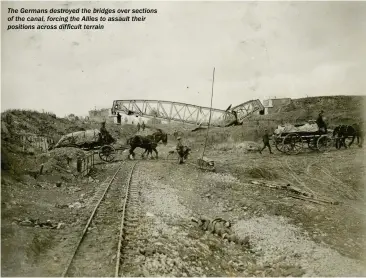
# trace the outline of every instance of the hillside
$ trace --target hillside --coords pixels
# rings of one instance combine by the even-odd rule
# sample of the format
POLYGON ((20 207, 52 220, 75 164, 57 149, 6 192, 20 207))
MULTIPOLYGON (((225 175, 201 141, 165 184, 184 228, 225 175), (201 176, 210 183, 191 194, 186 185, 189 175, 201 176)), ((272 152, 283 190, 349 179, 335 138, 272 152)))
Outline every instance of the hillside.
MULTIPOLYGON (((35 139, 30 136, 48 137, 50 141, 57 142, 63 135, 74 132, 91 129, 100 129, 100 123, 94 122, 77 120, 71 121, 64 118, 58 118, 52 114, 26 110, 10 110, 1 114, 1 164, 2 170, 10 170, 16 176, 26 173, 25 168, 32 169, 35 165, 35 161, 40 157, 42 161, 42 150, 36 147, 32 144, 35 139), (19 135, 24 135, 23 138, 19 135)), ((124 143, 128 137, 136 133, 137 129, 136 126, 128 125, 120 126, 106 123, 106 126, 111 135, 120 142, 124 143)), ((80 155, 83 151, 67 148, 63 151, 62 149, 51 152, 51 156, 55 156, 56 160, 63 157, 80 155)))
POLYGON ((278 122, 290 122, 288 123, 303 122, 311 119, 315 119, 320 111, 324 110, 327 121, 329 126, 335 126, 341 124, 352 124, 356 122, 363 122, 363 113, 366 100, 366 96, 321 96, 319 97, 311 97, 307 98, 293 99, 291 103, 278 109, 275 113, 261 116, 258 115, 251 117, 251 120, 270 120, 278 122))
MULTIPOLYGON (((46 113, 40 113, 36 111, 22 110, 10 110, 1 114, 2 126, 2 135, 11 134, 32 134, 54 138, 56 141, 62 136, 69 133, 84 130, 97 128, 99 129, 101 123, 89 121, 75 120, 71 121, 64 118, 58 118, 54 115, 46 113)), ((122 130, 120 126, 112 125, 107 123, 107 127, 114 135, 123 137, 135 132, 135 127, 126 124, 122 130)))

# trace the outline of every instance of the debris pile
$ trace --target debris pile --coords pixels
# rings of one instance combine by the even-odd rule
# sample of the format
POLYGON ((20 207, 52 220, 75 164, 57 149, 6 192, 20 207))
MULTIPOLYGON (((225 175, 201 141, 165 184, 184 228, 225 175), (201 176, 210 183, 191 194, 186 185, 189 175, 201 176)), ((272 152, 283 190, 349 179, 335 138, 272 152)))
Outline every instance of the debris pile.
POLYGON ((228 152, 226 151, 236 152, 238 151, 246 153, 251 152, 257 152, 260 150, 261 146, 261 145, 255 142, 249 141, 246 141, 238 143, 232 142, 227 142, 219 144, 214 145, 213 148, 215 150, 219 151, 223 151, 228 152))
POLYGON ((231 225, 230 221, 225 220, 221 218, 216 218, 212 220, 204 217, 200 217, 199 219, 191 218, 191 221, 197 223, 200 228, 205 231, 209 231, 209 232, 229 241, 241 245, 249 246, 249 237, 247 236, 243 238, 238 238, 238 237, 231 229, 231 225))
POLYGON ((55 148, 63 147, 67 147, 72 145, 76 145, 76 146, 84 144, 91 144, 99 141, 100 131, 96 129, 91 129, 93 130, 79 131, 75 132, 64 135, 57 143, 55 146, 55 148))
POLYGON ((21 226, 36 227, 52 229, 61 229, 66 225, 62 222, 57 223, 50 221, 52 220, 42 221, 38 220, 40 219, 36 219, 28 218, 24 220, 19 219, 15 218, 17 219, 14 219, 14 222, 21 226))

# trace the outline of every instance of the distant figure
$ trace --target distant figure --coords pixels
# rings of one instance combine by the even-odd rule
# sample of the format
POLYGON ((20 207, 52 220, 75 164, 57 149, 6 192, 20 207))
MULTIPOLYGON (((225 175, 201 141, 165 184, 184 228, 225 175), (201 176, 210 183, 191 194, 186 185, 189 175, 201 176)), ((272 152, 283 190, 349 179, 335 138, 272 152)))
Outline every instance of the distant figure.
POLYGON ((181 140, 181 137, 178 137, 177 140, 178 140, 176 148, 178 155, 179 153, 180 158, 179 163, 181 164, 183 163, 183 159, 182 159, 184 156, 184 146, 181 140))
POLYGON ((105 121, 101 123, 100 134, 100 139, 103 143, 105 141, 109 133, 108 132, 105 126, 106 122, 105 121))
POLYGON ((138 123, 137 125, 138 133, 140 130, 140 123, 138 123))
POLYGON ((269 134, 267 129, 265 129, 265 133, 262 138, 263 140, 263 144, 264 144, 263 148, 259 151, 261 155, 262 153, 262 152, 267 146, 270 152, 270 154, 273 154, 272 150, 271 152, 271 147, 269 142, 270 142, 269 134))
POLYGON ((324 121, 323 117, 324 111, 322 110, 319 114, 317 119, 316 122, 317 126, 318 126, 320 134, 321 133, 327 133, 327 126, 325 122, 324 121))
POLYGON ((117 124, 121 124, 121 116, 119 112, 117 114, 117 124))
POLYGON ((178 137, 178 133, 176 129, 173 134, 173 135, 176 139, 178 137))
POLYGON ((143 120, 142 127, 143 132, 145 129, 145 124, 143 120))

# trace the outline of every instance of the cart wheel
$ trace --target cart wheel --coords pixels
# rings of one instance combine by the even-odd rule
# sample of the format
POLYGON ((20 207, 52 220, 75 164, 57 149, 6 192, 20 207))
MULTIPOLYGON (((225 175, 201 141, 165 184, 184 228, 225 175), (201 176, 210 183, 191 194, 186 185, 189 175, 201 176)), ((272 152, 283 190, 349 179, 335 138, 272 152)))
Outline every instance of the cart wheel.
POLYGON ((285 153, 283 142, 283 141, 280 136, 276 136, 278 137, 274 137, 274 142, 276 149, 280 152, 285 153))
MULTIPOLYGON (((349 145, 352 141, 352 137, 347 137, 346 136, 345 141, 347 148, 349 148, 349 145)), ((353 143, 353 144, 358 145, 356 144, 358 143, 355 144, 356 138, 355 139, 353 143)))
POLYGON ((317 150, 317 145, 316 147, 317 143, 317 140, 313 138, 309 138, 311 139, 308 139, 307 144, 308 142, 308 148, 311 150, 317 150))
POLYGON ((317 150, 321 152, 324 152, 329 150, 333 143, 333 141, 329 136, 325 135, 322 135, 318 138, 317 143, 317 150))
POLYGON ((303 148, 303 141, 301 137, 297 134, 296 133, 293 133, 286 135, 284 139, 283 140, 284 152, 287 154, 298 154, 303 148))
POLYGON ((99 151, 99 155, 100 159, 101 159, 106 162, 110 162, 114 160, 116 151, 115 151, 114 147, 109 145, 104 145, 106 146, 102 146, 99 151))

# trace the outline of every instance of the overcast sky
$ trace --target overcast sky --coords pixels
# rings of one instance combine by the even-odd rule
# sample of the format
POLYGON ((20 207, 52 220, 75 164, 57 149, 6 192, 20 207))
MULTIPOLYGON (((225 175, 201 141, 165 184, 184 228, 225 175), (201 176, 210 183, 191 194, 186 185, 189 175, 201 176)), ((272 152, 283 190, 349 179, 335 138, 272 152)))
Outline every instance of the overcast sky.
POLYGON ((184 102, 209 107, 213 67, 216 67, 213 107, 225 110, 229 104, 236 105, 251 99, 270 97, 289 97, 294 98, 307 96, 344 94, 351 95, 364 95, 366 86, 366 2, 133 2, 102 2, 73 2, 67 5, 60 2, 22 2, 2 3, 2 109, 18 108, 54 111, 59 117, 71 113, 82 115, 94 107, 111 107, 114 99, 154 99, 184 102), (37 30, 7 31, 7 7, 22 8, 82 7, 127 8, 149 8, 158 9, 158 14, 147 14, 146 22, 107 23, 104 30, 76 31, 41 31, 37 30))

